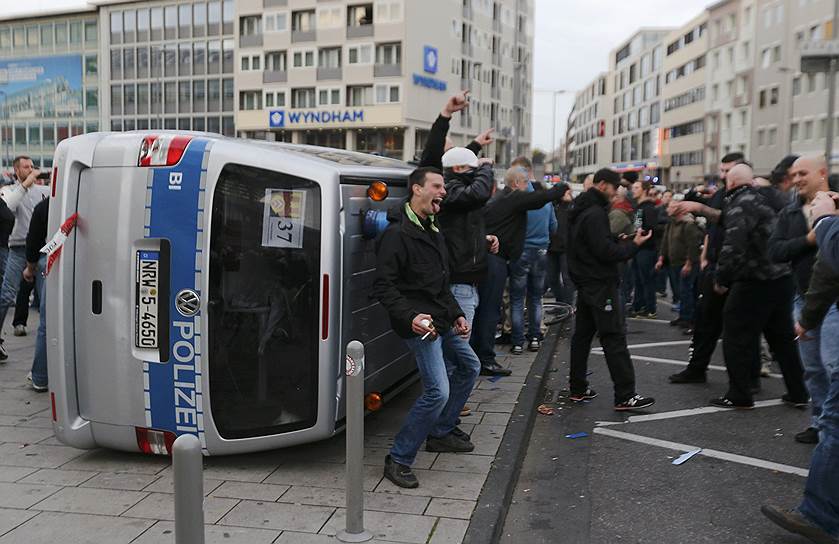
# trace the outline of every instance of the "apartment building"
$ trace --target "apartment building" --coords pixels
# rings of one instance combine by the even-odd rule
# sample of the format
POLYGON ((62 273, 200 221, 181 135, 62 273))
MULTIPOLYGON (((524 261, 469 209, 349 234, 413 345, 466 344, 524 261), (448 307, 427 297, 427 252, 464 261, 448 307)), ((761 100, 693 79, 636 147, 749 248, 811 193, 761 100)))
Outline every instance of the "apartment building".
POLYGON ((608 73, 602 73, 581 91, 576 93, 574 106, 572 110, 573 119, 569 125, 574 130, 573 145, 568 151, 573 157, 573 168, 571 172, 572 179, 577 180, 612 162, 611 125, 608 121, 612 116, 611 79, 608 73))
POLYGON ((103 120, 99 87, 101 66, 99 22, 94 7, 57 14, 4 20, 0 14, 0 169, 10 169, 15 155, 30 155, 36 166, 48 169, 52 167, 53 153, 56 144, 67 137, 100 130, 103 120))
POLYGON ((708 8, 708 24, 709 44, 706 77, 704 173, 708 182, 717 178, 718 165, 722 157, 731 152, 741 152, 747 157, 751 156, 751 131, 754 77, 756 10, 756 0, 724 0, 708 8))
POLYGON ((706 82, 705 69, 709 44, 707 27, 708 11, 704 11, 685 25, 669 33, 665 38, 664 76, 663 99, 664 107, 661 124, 663 129, 662 164, 663 182, 673 190, 681 190, 703 181, 704 170, 706 82))
POLYGON ((660 176, 661 140, 660 128, 664 75, 664 39, 671 29, 654 28, 640 30, 611 52, 609 57, 610 67, 609 77, 612 91, 611 122, 606 118, 606 123, 611 131, 611 162, 602 162, 621 172, 635 171, 654 181, 660 176))
POLYGON ((427 0, 419 3, 402 0, 342 0, 328 3, 311 0, 237 0, 236 121, 237 132, 243 136, 359 150, 410 160, 423 148, 431 124, 449 95, 462 88, 471 90, 471 106, 452 121, 451 134, 456 143, 465 144, 481 131, 495 127, 497 141, 485 152, 501 164, 529 148, 532 68, 532 0, 503 1, 481 0, 427 0))

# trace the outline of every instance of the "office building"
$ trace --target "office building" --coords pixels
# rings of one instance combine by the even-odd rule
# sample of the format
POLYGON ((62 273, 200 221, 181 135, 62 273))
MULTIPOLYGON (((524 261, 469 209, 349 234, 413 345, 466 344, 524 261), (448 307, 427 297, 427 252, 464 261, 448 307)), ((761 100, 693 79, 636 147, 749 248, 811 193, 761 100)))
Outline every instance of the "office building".
POLYGON ((574 106, 572 112, 573 118, 569 125, 573 130, 573 148, 569 148, 569 152, 573 157, 573 168, 571 172, 572 179, 578 180, 588 174, 596 171, 602 165, 612 163, 611 124, 607 120, 612 117, 612 94, 610 87, 613 80, 605 73, 599 75, 587 86, 583 90, 576 93, 574 106))

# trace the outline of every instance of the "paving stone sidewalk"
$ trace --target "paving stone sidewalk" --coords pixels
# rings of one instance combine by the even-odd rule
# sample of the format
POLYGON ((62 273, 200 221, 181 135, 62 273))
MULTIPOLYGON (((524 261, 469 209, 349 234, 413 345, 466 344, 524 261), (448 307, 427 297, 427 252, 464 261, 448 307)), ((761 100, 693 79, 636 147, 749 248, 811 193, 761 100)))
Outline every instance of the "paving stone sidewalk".
MULTIPOLYGON (((100 450, 84 451, 61 445, 52 435, 48 394, 34 393, 25 382, 34 350, 34 328, 27 337, 5 336, 10 360, 0 367, 0 544, 145 544, 174 542, 172 469, 169 458, 100 450)), ((463 419, 462 429, 471 433, 476 449, 472 454, 435 454, 420 451, 415 468, 422 486, 413 490, 401 490, 382 477, 383 460, 401 421, 420 389, 412 387, 365 421, 365 527, 375 536, 374 542, 460 544, 535 354, 500 358, 500 363, 513 369, 513 376, 492 381, 481 377, 469 401, 472 415, 463 419)), ((344 528, 344 434, 322 442, 256 454, 206 458, 204 472, 206 543, 245 544, 333 544, 335 533, 344 528)), ((29 323, 34 326, 38 321, 37 312, 31 312, 29 323)))

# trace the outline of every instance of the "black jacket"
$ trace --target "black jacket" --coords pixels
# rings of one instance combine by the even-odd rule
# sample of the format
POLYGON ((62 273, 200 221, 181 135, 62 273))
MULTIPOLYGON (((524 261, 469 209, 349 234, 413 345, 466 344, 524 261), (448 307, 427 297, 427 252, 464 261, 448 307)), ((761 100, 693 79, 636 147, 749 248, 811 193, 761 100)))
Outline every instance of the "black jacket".
POLYGON ((35 206, 31 217, 29 229, 26 240, 26 256, 27 262, 33 263, 37 263, 41 255, 39 250, 46 245, 46 241, 48 225, 49 199, 45 198, 35 206))
POLYGON ((549 190, 528 192, 524 191, 516 191, 506 187, 492 198, 485 208, 486 231, 498 237, 499 241, 499 256, 509 261, 516 261, 522 254, 525 240, 527 219, 527 211, 541 208, 547 203, 560 201, 568 189, 568 185, 562 184, 556 186, 549 190))
POLYGON ((633 257, 639 249, 637 245, 629 241, 616 242, 611 232, 608 217, 609 199, 594 187, 577 197, 569 214, 569 227, 567 256, 570 275, 574 283, 581 286, 611 282, 616 284, 620 279, 618 264, 633 257))
POLYGON ((812 274, 809 288, 806 294, 800 320, 800 324, 807 330, 815 329, 821 324, 830 308, 839 298, 839 217, 829 216, 816 221, 816 234, 819 252, 812 274))
POLYGON ((720 286, 729 287, 736 281, 761 281, 778 279, 790 273, 789 265, 785 263, 770 262, 768 251, 769 239, 775 227, 777 213, 770 199, 760 191, 750 186, 740 186, 727 193, 721 219, 721 225, 725 229, 723 245, 720 251, 715 280, 720 286))
POLYGON ((663 226, 659 226, 659 212, 654 202, 648 200, 640 203, 635 213, 634 222, 635 229, 641 229, 644 231, 653 231, 653 236, 648 240, 642 244, 641 249, 648 249, 657 250, 660 244, 661 237, 663 233, 663 226))
POLYGON ((451 271, 450 283, 476 283, 484 276, 487 266, 487 253, 486 232, 483 209, 492 194, 494 175, 490 165, 486 164, 468 173, 456 174, 450 171, 446 172, 446 196, 443 201, 441 211, 437 219, 448 249, 449 263, 451 271))
POLYGON ((770 260, 777 263, 791 263, 797 291, 801 296, 806 293, 810 283, 810 279, 818 250, 816 246, 808 243, 806 238, 810 229, 802 209, 802 203, 800 198, 789 204, 780 212, 776 226, 770 238, 768 252, 770 260))
POLYGON ((389 225, 377 242, 377 266, 373 289, 374 295, 387 311, 394 331, 403 338, 411 338, 416 336, 412 329, 412 321, 419 313, 431 314, 434 328, 442 333, 450 329, 457 318, 464 315, 451 292, 450 287, 447 250, 443 236, 436 227, 434 217, 424 223, 416 217, 405 202, 399 207, 391 209, 388 214, 389 225))
POLYGON ((556 253, 565 253, 567 245, 568 225, 568 216, 570 209, 570 204, 564 201, 554 202, 553 208, 557 222, 557 228, 555 232, 551 234, 550 241, 549 251, 556 253))
MULTIPOLYGON (((423 149, 419 165, 421 167, 434 167, 442 170, 442 157, 444 153, 445 145, 445 139, 449 129, 451 119, 438 115, 429 132, 426 143, 423 149)), ((477 155, 481 152, 482 148, 481 144, 473 140, 467 147, 477 155)))
POLYGON ((4 200, 0 198, 0 248, 8 248, 8 243, 9 237, 13 229, 15 222, 15 217, 12 211, 9 209, 4 200))

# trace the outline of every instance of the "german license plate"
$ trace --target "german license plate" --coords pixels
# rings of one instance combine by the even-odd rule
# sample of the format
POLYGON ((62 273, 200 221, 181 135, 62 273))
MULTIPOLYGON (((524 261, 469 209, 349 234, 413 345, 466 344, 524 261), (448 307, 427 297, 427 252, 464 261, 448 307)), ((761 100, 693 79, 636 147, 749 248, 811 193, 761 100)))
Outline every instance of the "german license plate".
POLYGON ((135 344, 137 348, 150 349, 158 349, 159 287, 160 281, 160 253, 156 251, 137 251, 135 321, 135 344))

